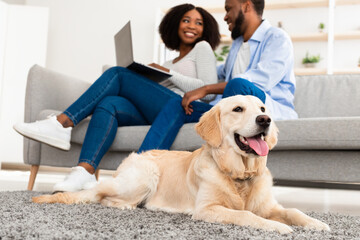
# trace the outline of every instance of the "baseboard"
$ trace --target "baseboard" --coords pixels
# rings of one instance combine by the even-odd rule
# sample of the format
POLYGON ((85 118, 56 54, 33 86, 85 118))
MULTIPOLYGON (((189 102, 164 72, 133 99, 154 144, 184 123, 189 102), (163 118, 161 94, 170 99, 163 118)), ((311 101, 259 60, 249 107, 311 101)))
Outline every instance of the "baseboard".
MULTIPOLYGON (((22 163, 16 163, 6 162, 2 162, 1 165, 1 170, 26 171, 30 171, 30 167, 32 166, 22 163)), ((39 171, 53 172, 69 172, 70 170, 71 169, 67 168, 51 167, 45 166, 40 166, 39 169, 39 171)))
MULTIPOLYGON (((16 171, 30 171, 31 165, 29 165, 22 163, 21 163, 1 162, 1 170, 16 171)), ((40 166, 38 172, 43 172, 52 173, 50 172, 57 173, 67 173, 71 172, 71 168, 61 167, 44 166, 40 166)), ((107 170, 101 170, 101 174, 111 175, 116 171, 107 170)))
POLYGON ((360 190, 360 183, 354 183, 334 182, 327 182, 307 181, 283 180, 275 179, 274 179, 274 185, 277 186, 301 187, 312 188, 336 189, 359 190, 360 190))

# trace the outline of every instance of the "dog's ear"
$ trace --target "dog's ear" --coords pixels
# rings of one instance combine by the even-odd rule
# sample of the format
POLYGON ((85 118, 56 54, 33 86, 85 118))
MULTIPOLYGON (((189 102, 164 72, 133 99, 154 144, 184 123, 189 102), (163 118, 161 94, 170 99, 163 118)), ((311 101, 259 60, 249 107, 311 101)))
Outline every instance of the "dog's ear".
POLYGON ((270 127, 269 132, 269 133, 266 137, 265 139, 268 145, 270 150, 274 148, 277 143, 278 139, 278 131, 279 131, 277 127, 273 121, 270 127))
POLYGON ((222 136, 220 118, 220 108, 217 106, 215 106, 207 112, 200 118, 199 123, 196 124, 195 128, 198 134, 208 143, 213 147, 218 147, 221 145, 222 141, 222 136))

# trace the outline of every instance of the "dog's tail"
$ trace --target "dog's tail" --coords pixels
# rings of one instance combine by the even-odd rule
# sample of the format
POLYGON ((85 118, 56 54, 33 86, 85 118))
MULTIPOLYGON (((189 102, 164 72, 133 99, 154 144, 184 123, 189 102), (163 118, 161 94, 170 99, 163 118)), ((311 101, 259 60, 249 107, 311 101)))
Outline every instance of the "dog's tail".
POLYGON ((31 198, 34 203, 60 203, 69 204, 90 203, 95 203, 100 201, 101 197, 95 190, 96 189, 92 189, 88 190, 84 190, 79 192, 63 192, 56 193, 52 195, 44 195, 31 198))

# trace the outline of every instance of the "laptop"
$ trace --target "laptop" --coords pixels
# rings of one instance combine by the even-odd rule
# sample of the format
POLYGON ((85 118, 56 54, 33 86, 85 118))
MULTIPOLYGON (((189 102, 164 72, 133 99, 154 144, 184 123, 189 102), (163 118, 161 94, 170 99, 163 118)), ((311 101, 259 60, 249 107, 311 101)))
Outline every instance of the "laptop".
POLYGON ((135 62, 134 60, 132 42, 131 31, 130 20, 114 37, 115 42, 116 60, 117 65, 123 67, 127 68, 140 74, 156 82, 160 82, 172 76, 172 75, 167 72, 161 70, 156 68, 139 63, 135 62))

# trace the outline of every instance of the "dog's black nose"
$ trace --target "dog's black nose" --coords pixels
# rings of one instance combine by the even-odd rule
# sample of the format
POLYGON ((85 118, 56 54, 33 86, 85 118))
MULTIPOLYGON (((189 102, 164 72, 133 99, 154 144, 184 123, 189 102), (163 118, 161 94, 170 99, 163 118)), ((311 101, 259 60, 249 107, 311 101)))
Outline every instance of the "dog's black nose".
POLYGON ((257 124, 265 129, 269 127, 271 122, 271 118, 269 116, 265 115, 259 115, 258 117, 257 115, 256 122, 257 124))

